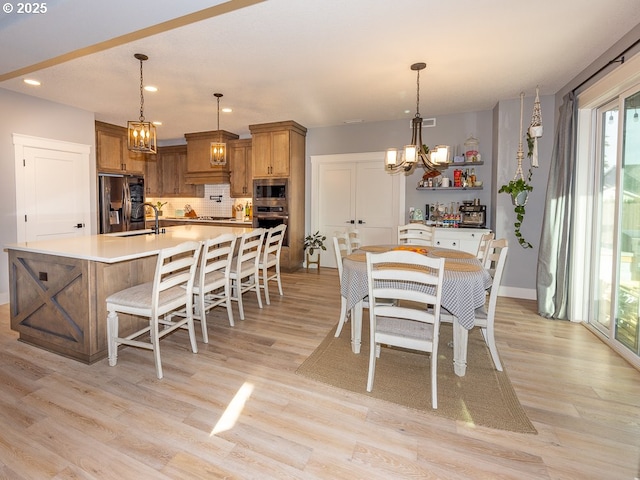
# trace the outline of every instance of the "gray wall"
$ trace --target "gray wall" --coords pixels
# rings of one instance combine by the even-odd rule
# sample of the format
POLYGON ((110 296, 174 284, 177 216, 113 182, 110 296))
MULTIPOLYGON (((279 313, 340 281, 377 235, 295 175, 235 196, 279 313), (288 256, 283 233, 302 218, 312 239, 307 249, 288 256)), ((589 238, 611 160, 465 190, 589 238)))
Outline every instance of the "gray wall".
MULTIPOLYGON (((37 137, 66 141, 93 146, 90 157, 92 177, 86 181, 95 182, 95 141, 94 114, 83 110, 0 89, 0 103, 2 110, 0 117, 0 177, 2 185, 0 189, 0 245, 3 249, 0 253, 0 303, 8 303, 8 256, 3 246, 17 241, 16 220, 16 203, 14 145, 12 139, 12 134, 17 133, 37 137)), ((91 211, 95 213, 95 188, 92 188, 93 194, 91 211)), ((91 230, 95 234, 95 223, 91 230)))
MULTIPOLYGON (((439 192, 415 190, 424 170, 418 169, 411 175, 406 177, 406 207, 425 208, 425 204, 455 202, 478 197, 482 203, 488 206, 488 224, 496 233, 497 237, 506 237, 512 246, 503 280, 503 294, 526 298, 535 298, 537 252, 542 221, 544 197, 553 142, 554 110, 554 97, 541 97, 543 121, 545 131, 539 145, 540 153, 540 167, 534 172, 533 181, 534 190, 527 211, 523 232, 535 248, 526 250, 519 246, 513 234, 513 223, 515 216, 510 199, 505 193, 498 196, 497 191, 500 185, 509 181, 515 173, 520 117, 520 103, 519 98, 499 102, 493 110, 436 116, 436 127, 423 128, 423 140, 427 145, 447 144, 462 150, 464 142, 471 134, 479 140, 479 148, 484 164, 476 168, 477 178, 484 181, 484 188, 480 191, 459 191, 439 192)), ((323 128, 309 129, 307 136, 307 156, 328 154, 379 151, 392 147, 401 147, 410 141, 410 119, 405 120, 355 124, 323 128)), ((524 103, 523 128, 529 127, 535 92, 527 92, 524 103)), ((307 159, 307 232, 310 227, 310 158, 307 159)), ((452 178, 453 167, 444 174, 452 178)), ((525 157, 524 167, 528 167, 528 161, 525 157)))

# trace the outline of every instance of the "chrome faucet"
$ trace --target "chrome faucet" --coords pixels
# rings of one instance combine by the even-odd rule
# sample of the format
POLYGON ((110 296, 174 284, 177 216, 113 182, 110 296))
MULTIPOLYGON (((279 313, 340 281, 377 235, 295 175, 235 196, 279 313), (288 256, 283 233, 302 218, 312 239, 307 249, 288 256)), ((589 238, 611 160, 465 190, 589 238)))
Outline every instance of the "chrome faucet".
POLYGON ((154 234, 158 234, 160 233, 159 226, 159 212, 158 208, 154 205, 150 203, 144 203, 143 206, 148 206, 150 207, 154 210, 155 216, 154 234))

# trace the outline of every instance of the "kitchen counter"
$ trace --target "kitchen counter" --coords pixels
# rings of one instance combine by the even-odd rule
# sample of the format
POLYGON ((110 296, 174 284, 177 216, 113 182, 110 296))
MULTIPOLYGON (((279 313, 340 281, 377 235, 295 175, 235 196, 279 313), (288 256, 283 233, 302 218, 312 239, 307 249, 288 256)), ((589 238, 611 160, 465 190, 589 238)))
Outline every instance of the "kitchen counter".
POLYGON ((20 243, 8 245, 5 250, 12 250, 65 257, 107 263, 115 263, 155 255, 163 248, 171 247, 188 240, 195 240, 200 241, 226 233, 233 233, 240 235, 252 229, 246 224, 237 224, 237 226, 217 226, 189 225, 169 227, 164 228, 165 233, 155 234, 150 230, 126 232, 113 234, 95 235, 20 243))
MULTIPOLYGON (((106 298, 117 291, 152 280, 155 273, 156 257, 160 250, 190 240, 199 241, 226 233, 242 234, 252 229, 247 226, 221 226, 186 225, 165 228, 166 233, 158 234, 138 231, 115 234, 97 235, 11 244, 5 247, 9 255, 10 309, 11 328, 18 332, 21 341, 87 363, 95 362, 107 356, 106 321, 106 298)), ((121 333, 126 334, 133 333, 147 323, 143 318, 120 314, 121 333)))
MULTIPOLYGON (((192 224, 232 226, 236 226, 240 225, 245 226, 252 226, 252 220, 243 221, 245 220, 237 220, 234 218, 218 218, 214 219, 181 217, 160 217, 159 220, 161 227, 163 223, 180 224, 192 224)), ((153 217, 146 217, 147 226, 150 221, 152 225, 155 220, 153 217)))

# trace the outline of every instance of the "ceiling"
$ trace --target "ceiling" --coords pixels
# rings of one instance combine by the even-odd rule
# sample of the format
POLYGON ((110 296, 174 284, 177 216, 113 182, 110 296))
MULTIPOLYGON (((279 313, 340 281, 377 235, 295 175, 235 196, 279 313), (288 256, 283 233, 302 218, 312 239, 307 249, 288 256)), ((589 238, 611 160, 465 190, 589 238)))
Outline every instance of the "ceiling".
POLYGON ((414 62, 428 63, 420 78, 420 110, 423 117, 490 109, 500 100, 517 98, 522 91, 531 96, 539 85, 541 95, 554 94, 640 22, 638 0, 538 0, 532 3, 509 0, 232 0, 228 1, 122 0, 91 2, 84 0, 48 0, 46 13, 30 14, 5 13, 0 18, 0 87, 95 112, 96 120, 122 125, 139 117, 139 64, 133 55, 139 52, 150 56, 144 64, 144 83, 158 87, 157 93, 145 93, 144 113, 147 120, 163 122, 158 129, 159 140, 181 139, 185 133, 217 129, 215 92, 224 93, 220 106, 232 108, 234 112, 220 115, 220 128, 246 137, 250 124, 293 119, 309 128, 414 117, 416 105, 416 75, 409 67, 414 62), (43 82, 40 87, 25 86, 23 78, 35 78, 43 82))

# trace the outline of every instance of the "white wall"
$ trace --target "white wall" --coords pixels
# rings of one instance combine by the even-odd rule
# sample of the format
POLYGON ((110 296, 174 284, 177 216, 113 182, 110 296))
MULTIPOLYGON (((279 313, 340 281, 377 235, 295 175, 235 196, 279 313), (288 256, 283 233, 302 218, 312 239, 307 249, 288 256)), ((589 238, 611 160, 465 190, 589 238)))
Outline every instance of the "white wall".
MULTIPOLYGON (((8 256, 4 249, 5 245, 17 242, 16 221, 16 206, 14 148, 11 134, 18 133, 32 136, 91 145, 90 165, 91 177, 87 181, 95 183, 95 137, 94 114, 83 110, 0 89, 0 103, 2 110, 0 117, 0 177, 2 184, 0 191, 0 245, 3 249, 0 253, 0 304, 9 302, 8 256)), ((95 234, 95 185, 91 189, 92 193, 91 210, 94 220, 90 229, 95 234)))

